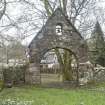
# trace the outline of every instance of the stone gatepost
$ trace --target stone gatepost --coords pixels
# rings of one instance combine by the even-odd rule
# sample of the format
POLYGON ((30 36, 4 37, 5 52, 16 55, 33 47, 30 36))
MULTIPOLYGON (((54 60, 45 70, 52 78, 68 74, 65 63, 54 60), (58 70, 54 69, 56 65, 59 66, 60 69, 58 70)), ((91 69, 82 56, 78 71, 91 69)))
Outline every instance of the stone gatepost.
POLYGON ((30 62, 29 67, 26 71, 25 76, 25 82, 28 84, 40 84, 41 82, 41 78, 40 69, 40 65, 39 64, 31 63, 30 62))

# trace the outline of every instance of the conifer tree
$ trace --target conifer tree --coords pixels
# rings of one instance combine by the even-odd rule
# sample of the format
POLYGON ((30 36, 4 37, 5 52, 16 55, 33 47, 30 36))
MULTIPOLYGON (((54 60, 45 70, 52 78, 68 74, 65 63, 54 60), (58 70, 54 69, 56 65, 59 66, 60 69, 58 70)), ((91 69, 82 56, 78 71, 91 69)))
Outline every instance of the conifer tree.
POLYGON ((98 21, 97 22, 95 26, 93 33, 92 31, 91 37, 89 43, 90 57, 91 62, 96 65, 97 64, 102 65, 100 66, 105 66, 105 48, 104 35, 102 31, 101 27, 98 21))

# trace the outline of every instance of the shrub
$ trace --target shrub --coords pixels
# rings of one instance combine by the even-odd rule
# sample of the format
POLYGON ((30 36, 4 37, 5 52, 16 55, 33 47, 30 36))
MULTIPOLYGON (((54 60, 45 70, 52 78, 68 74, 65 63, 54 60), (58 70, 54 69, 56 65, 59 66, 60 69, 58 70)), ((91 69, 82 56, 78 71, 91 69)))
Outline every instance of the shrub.
POLYGON ((9 68, 3 68, 4 81, 7 85, 7 83, 12 83, 13 81, 14 76, 13 78, 14 75, 13 72, 13 68, 11 67, 7 67, 9 68))
POLYGON ((4 81, 2 80, 0 80, 0 92, 2 90, 4 85, 4 81))
POLYGON ((25 71, 27 67, 26 65, 21 65, 23 66, 8 67, 3 69, 4 80, 5 84, 10 85, 10 84, 13 85, 14 84, 15 85, 19 84, 23 83, 21 84, 25 83, 25 71))

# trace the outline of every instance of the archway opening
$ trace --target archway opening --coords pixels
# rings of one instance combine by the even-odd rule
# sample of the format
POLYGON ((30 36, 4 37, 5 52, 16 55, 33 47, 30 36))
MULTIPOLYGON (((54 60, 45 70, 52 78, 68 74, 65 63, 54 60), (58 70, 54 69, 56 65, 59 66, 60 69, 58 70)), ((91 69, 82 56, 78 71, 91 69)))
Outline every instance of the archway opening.
POLYGON ((60 83, 69 82, 67 81, 74 83, 72 82, 76 83, 78 80, 78 62, 76 56, 71 50, 63 48, 53 48, 49 50, 44 53, 42 58, 40 62, 40 67, 41 79, 41 83, 43 84, 56 83, 60 83))

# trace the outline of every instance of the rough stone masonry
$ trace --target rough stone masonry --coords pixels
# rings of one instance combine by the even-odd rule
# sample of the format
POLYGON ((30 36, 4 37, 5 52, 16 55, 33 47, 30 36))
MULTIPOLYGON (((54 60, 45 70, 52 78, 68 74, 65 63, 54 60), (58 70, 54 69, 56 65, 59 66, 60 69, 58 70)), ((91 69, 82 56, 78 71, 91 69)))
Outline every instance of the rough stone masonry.
POLYGON ((76 57, 79 63, 88 61, 88 57, 87 54, 88 50, 87 45, 85 41, 81 35, 78 31, 72 24, 64 14, 62 10, 59 8, 58 7, 55 11, 47 21, 46 23, 38 33, 33 39, 29 46, 30 64, 29 69, 27 69, 26 74, 26 78, 25 78, 27 83, 34 84, 39 84, 41 83, 40 72, 40 62, 44 54, 51 49, 56 48, 61 48, 66 49, 70 51, 75 54, 76 57), (61 34, 57 34, 57 30, 56 31, 57 26, 58 24, 58 28, 62 27, 61 28, 58 32, 61 34))

